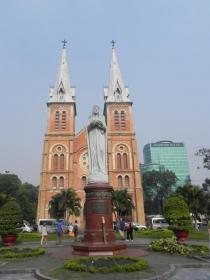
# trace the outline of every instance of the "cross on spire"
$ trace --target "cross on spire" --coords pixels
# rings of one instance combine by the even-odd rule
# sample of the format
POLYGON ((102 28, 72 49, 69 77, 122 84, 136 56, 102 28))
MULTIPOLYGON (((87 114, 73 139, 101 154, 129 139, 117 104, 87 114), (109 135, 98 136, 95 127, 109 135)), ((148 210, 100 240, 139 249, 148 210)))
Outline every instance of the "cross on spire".
POLYGON ((112 49, 116 48, 115 47, 116 41, 112 40, 110 43, 112 44, 112 49))
POLYGON ((64 39, 62 42, 63 44, 63 48, 65 48, 67 43, 68 42, 64 39))

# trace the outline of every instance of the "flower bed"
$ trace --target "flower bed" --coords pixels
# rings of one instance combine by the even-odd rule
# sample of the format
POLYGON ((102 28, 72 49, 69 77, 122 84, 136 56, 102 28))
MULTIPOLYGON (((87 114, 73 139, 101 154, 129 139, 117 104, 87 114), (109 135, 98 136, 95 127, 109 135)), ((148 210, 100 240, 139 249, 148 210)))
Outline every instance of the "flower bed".
POLYGON ((178 243, 175 237, 170 238, 162 239, 151 242, 151 243, 149 246, 152 250, 162 252, 173 254, 176 254, 188 256, 196 255, 196 254, 200 255, 204 254, 208 252, 208 247, 204 245, 190 245, 182 244, 178 243))
POLYGON ((82 258, 69 260, 65 262, 64 267, 66 269, 73 271, 90 272, 94 273, 99 272, 103 273, 116 272, 128 272, 139 271, 147 268, 148 264, 146 260, 130 257, 104 257, 98 258, 89 257, 85 258, 82 258))
POLYGON ((19 248, 13 247, 15 248, 4 248, 0 249, 0 258, 20 258, 36 256, 41 255, 45 253, 45 250, 42 248, 34 248, 36 249, 28 248, 19 248))

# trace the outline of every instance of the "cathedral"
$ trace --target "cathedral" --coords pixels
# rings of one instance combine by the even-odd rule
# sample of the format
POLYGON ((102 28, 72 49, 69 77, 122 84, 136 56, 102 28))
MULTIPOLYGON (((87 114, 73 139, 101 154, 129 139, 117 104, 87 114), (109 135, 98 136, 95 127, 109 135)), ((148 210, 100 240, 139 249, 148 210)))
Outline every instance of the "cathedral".
MULTIPOLYGON (((44 140, 39 194, 37 214, 37 219, 49 218, 48 205, 51 198, 63 189, 73 188, 81 199, 82 211, 78 220, 82 226, 84 219, 84 210, 85 196, 84 187, 86 186, 88 175, 88 152, 86 134, 86 126, 79 132, 75 132, 75 122, 77 114, 76 97, 75 88, 71 87, 67 57, 67 53, 64 40, 59 69, 56 82, 53 88, 50 88, 49 99, 47 103, 48 111, 47 129, 44 140)), ((126 87, 122 78, 115 47, 114 42, 112 42, 112 54, 109 77, 109 83, 108 87, 104 88, 104 105, 103 112, 107 127, 107 155, 109 184, 114 190, 125 189, 131 194, 135 207, 132 214, 133 221, 143 224, 145 223, 143 198, 138 151, 132 114, 132 102, 130 98, 128 86, 126 87)))

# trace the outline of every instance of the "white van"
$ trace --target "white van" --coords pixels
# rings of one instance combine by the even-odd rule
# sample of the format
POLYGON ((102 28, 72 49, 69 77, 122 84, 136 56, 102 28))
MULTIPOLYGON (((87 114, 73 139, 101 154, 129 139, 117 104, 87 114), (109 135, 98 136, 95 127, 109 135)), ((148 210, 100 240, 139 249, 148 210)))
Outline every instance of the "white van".
POLYGON ((152 229, 161 229, 168 228, 169 225, 166 221, 164 217, 153 217, 151 220, 151 225, 152 229))
POLYGON ((57 220, 55 219, 39 219, 38 222, 38 231, 41 232, 41 228, 43 225, 44 223, 47 227, 48 234, 49 233, 53 233, 57 232, 57 220))

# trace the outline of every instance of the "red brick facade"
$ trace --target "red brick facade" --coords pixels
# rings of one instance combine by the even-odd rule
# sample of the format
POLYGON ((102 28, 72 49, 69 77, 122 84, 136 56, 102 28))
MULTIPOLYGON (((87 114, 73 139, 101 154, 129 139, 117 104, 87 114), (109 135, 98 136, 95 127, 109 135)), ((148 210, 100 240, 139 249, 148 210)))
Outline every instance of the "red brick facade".
MULTIPOLYGON (((88 173, 87 143, 86 138, 86 132, 85 128, 75 135, 75 121, 76 111, 74 102, 48 102, 48 124, 47 131, 45 135, 43 151, 41 174, 41 178, 38 204, 37 219, 44 218, 49 218, 48 207, 49 202, 52 197, 63 189, 72 188, 76 191, 82 202, 82 206, 84 206, 84 187, 87 181, 88 173)), ((115 189, 122 189, 127 188, 133 199, 136 209, 133 213, 133 220, 138 222, 144 225, 145 220, 144 216, 143 199, 139 163, 139 157, 133 124, 132 111, 132 102, 105 102, 104 109, 104 113, 107 125, 108 157, 108 166, 109 184, 115 189)), ((81 225, 83 222, 83 208, 79 220, 81 225)))

